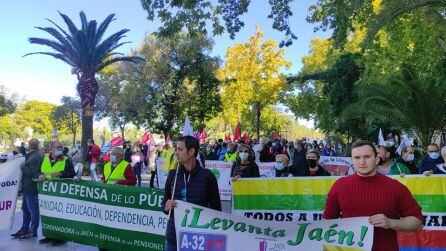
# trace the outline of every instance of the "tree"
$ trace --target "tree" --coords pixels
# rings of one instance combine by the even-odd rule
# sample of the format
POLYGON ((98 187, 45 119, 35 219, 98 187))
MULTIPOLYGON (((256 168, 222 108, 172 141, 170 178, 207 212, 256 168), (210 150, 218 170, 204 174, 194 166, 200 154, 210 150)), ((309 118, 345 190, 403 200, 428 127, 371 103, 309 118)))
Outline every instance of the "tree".
MULTIPOLYGON (((172 35, 181 32, 183 28, 187 28, 189 34, 193 36, 198 35, 207 35, 207 21, 212 22, 212 31, 213 35, 219 35, 223 33, 225 28, 230 35, 231 39, 235 39, 235 35, 244 26, 244 22, 240 18, 243 14, 247 12, 250 0, 237 0, 213 1, 209 0, 187 1, 163 0, 141 0, 142 6, 148 13, 148 19, 153 21, 157 16, 163 24, 157 33, 163 36, 172 35), (224 27, 220 22, 221 18, 225 22, 224 27)), ((289 19, 293 14, 290 7, 290 3, 294 0, 270 0, 271 13, 267 17, 274 20, 272 27, 277 30, 285 33, 285 37, 280 44, 281 47, 291 45, 297 38, 292 31, 289 23, 289 19)))
POLYGON ((409 67, 404 67, 399 76, 388 80, 390 83, 363 84, 357 89, 358 101, 347 108, 344 112, 345 116, 355 116, 358 112, 367 114, 370 117, 386 121, 395 127, 410 133, 415 131, 415 135, 425 147, 430 143, 436 130, 442 130, 446 122, 446 116, 444 112, 446 108, 446 88, 441 88, 443 83, 436 82, 435 78, 421 82, 416 73, 409 67))
POLYGON ((152 113, 154 104, 153 93, 145 80, 145 76, 141 73, 142 65, 138 65, 126 63, 120 63, 122 64, 110 66, 106 71, 101 73, 99 82, 100 86, 98 96, 99 101, 96 109, 98 118, 110 117, 109 121, 112 128, 119 128, 122 137, 125 138, 125 129, 128 124, 133 123, 139 128, 143 127, 152 113))
POLYGON ((34 133, 37 135, 43 136, 46 138, 50 138, 54 129, 53 124, 51 119, 54 108, 55 110, 55 105, 46 102, 34 101, 28 101, 17 108, 14 118, 15 122, 19 127, 21 132, 23 132, 25 127, 29 127, 33 129, 34 133))
POLYGON ((72 144, 75 145, 77 132, 81 124, 80 115, 81 105, 79 100, 75 98, 64 96, 61 100, 62 105, 56 107, 52 114, 52 119, 55 130, 72 133, 73 137, 72 144))
POLYGON ((263 32, 257 28, 256 33, 244 44, 237 44, 233 47, 228 48, 225 58, 226 58, 224 66, 221 70, 221 79, 227 83, 223 85, 221 96, 223 104, 223 114, 228 120, 233 127, 239 122, 242 114, 249 108, 253 109, 255 113, 254 125, 256 136, 259 137, 262 110, 266 107, 277 102, 279 92, 283 89, 285 81, 284 77, 280 72, 282 68, 289 68, 290 62, 284 59, 284 53, 283 49, 277 49, 277 43, 271 40, 263 41, 263 32))
POLYGON ((154 110, 150 117, 149 124, 159 131, 163 132, 165 136, 170 132, 179 128, 183 123, 185 115, 189 114, 195 127, 203 125, 206 120, 218 112, 220 104, 218 94, 218 89, 219 83, 215 76, 215 70, 218 66, 219 62, 218 58, 208 56, 212 49, 213 41, 203 36, 197 36, 191 38, 184 34, 178 34, 174 36, 165 38, 153 36, 148 36, 145 40, 138 53, 142 57, 147 61, 142 71, 145 76, 150 87, 153 91, 153 98, 156 100, 154 110))
POLYGON ((41 38, 29 38, 30 43, 38 44, 48 46, 56 52, 39 52, 26 54, 25 56, 35 54, 49 55, 66 63, 72 67, 72 73, 77 74, 78 83, 76 88, 81 100, 82 112, 82 146, 86 149, 87 140, 93 137, 93 116, 95 100, 99 88, 95 76, 97 72, 116 62, 123 61, 138 62, 140 58, 129 56, 122 56, 122 53, 112 52, 127 42, 119 43, 128 31, 127 29, 120 30, 103 40, 103 36, 109 25, 114 19, 114 14, 109 15, 98 27, 96 20, 88 21, 83 11, 80 12, 81 25, 81 29, 77 28, 69 17, 61 13, 59 13, 68 28, 67 32, 54 22, 49 20, 57 29, 50 27, 37 27, 37 28, 50 34, 56 40, 52 40, 41 38))

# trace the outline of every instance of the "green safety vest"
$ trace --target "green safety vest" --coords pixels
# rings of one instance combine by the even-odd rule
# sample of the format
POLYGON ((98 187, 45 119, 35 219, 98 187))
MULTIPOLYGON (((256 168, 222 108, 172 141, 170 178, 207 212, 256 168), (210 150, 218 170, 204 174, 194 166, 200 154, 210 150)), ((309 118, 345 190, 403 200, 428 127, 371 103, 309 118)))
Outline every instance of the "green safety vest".
POLYGON ((164 162, 163 163, 162 170, 168 171, 169 170, 175 169, 177 164, 177 159, 175 155, 175 148, 172 147, 167 150, 164 158, 163 159, 164 162))
POLYGON ((54 163, 54 165, 51 165, 51 161, 49 157, 47 156, 45 156, 42 163, 40 172, 45 175, 46 179, 55 179, 51 177, 51 173, 56 172, 61 172, 65 170, 65 168, 67 157, 64 157, 63 160, 59 160, 54 163))
POLYGON ((115 183, 119 180, 125 180, 125 175, 124 177, 125 170, 129 163, 126 161, 122 160, 113 170, 112 172, 111 167, 111 162, 106 163, 104 166, 104 172, 105 182, 108 184, 117 184, 115 183))
POLYGON ((235 162, 237 157, 237 153, 236 152, 232 153, 230 156, 229 153, 225 153, 225 161, 230 162, 235 162))

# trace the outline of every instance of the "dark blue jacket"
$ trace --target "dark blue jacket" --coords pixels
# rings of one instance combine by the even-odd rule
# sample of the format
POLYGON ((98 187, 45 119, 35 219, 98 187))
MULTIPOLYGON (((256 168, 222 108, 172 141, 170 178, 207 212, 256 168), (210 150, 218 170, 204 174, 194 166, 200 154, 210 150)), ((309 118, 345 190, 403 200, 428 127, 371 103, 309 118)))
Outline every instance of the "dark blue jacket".
MULTIPOLYGON (((198 161, 196 161, 196 166, 191 172, 187 172, 183 166, 179 167, 174 196, 174 200, 183 200, 198 205, 220 211, 222 210, 217 180, 210 170, 201 167, 198 161), (185 179, 186 181, 186 198, 182 197, 181 191, 185 188, 185 179)), ((163 210, 168 199, 171 199, 175 178, 176 170, 171 170, 166 181, 165 188, 165 195, 162 204, 163 210)), ((176 243, 176 237, 173 211, 166 227, 166 240, 171 243, 176 243)), ((165 215, 169 213, 164 210, 165 215)))
POLYGON ((421 162, 419 170, 419 173, 422 174, 426 171, 433 171, 437 169, 436 165, 444 163, 444 161, 442 157, 440 156, 436 159, 431 159, 428 154, 421 162))

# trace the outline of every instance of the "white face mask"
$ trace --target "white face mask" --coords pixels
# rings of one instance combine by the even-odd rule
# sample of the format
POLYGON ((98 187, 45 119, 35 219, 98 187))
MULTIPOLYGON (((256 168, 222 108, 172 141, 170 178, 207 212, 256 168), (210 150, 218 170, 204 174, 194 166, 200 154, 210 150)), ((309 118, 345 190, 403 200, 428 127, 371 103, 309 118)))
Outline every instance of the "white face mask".
POLYGON ((240 152, 239 155, 240 159, 243 161, 248 159, 249 155, 248 153, 244 152, 240 152))

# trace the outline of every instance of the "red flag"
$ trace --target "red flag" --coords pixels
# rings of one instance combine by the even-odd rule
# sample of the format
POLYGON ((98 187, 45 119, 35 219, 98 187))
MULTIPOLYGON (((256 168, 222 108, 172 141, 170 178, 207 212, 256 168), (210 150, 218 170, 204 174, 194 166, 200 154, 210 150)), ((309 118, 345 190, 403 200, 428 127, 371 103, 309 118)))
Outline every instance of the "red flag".
POLYGON ((145 144, 148 141, 152 138, 150 131, 146 131, 142 136, 141 138, 141 142, 145 144))
POLYGON ((237 123, 237 125, 235 129, 233 140, 235 142, 239 140, 241 136, 241 128, 240 123, 237 123))
POLYGON ((242 136, 242 140, 247 144, 249 143, 248 136, 247 137, 246 133, 242 136))
POLYGON ((225 141, 229 142, 230 140, 231 142, 231 139, 229 135, 230 134, 226 135, 225 136, 225 141))
POLYGON ((202 140, 206 140, 207 136, 205 129, 202 129, 200 136, 200 142, 202 140))
POLYGON ((279 133, 276 131, 274 131, 274 137, 275 139, 279 138, 279 133))
POLYGON ((119 146, 123 145, 124 141, 125 140, 121 137, 119 136, 117 137, 116 137, 111 140, 110 139, 110 143, 111 145, 117 147, 115 146, 119 146))

